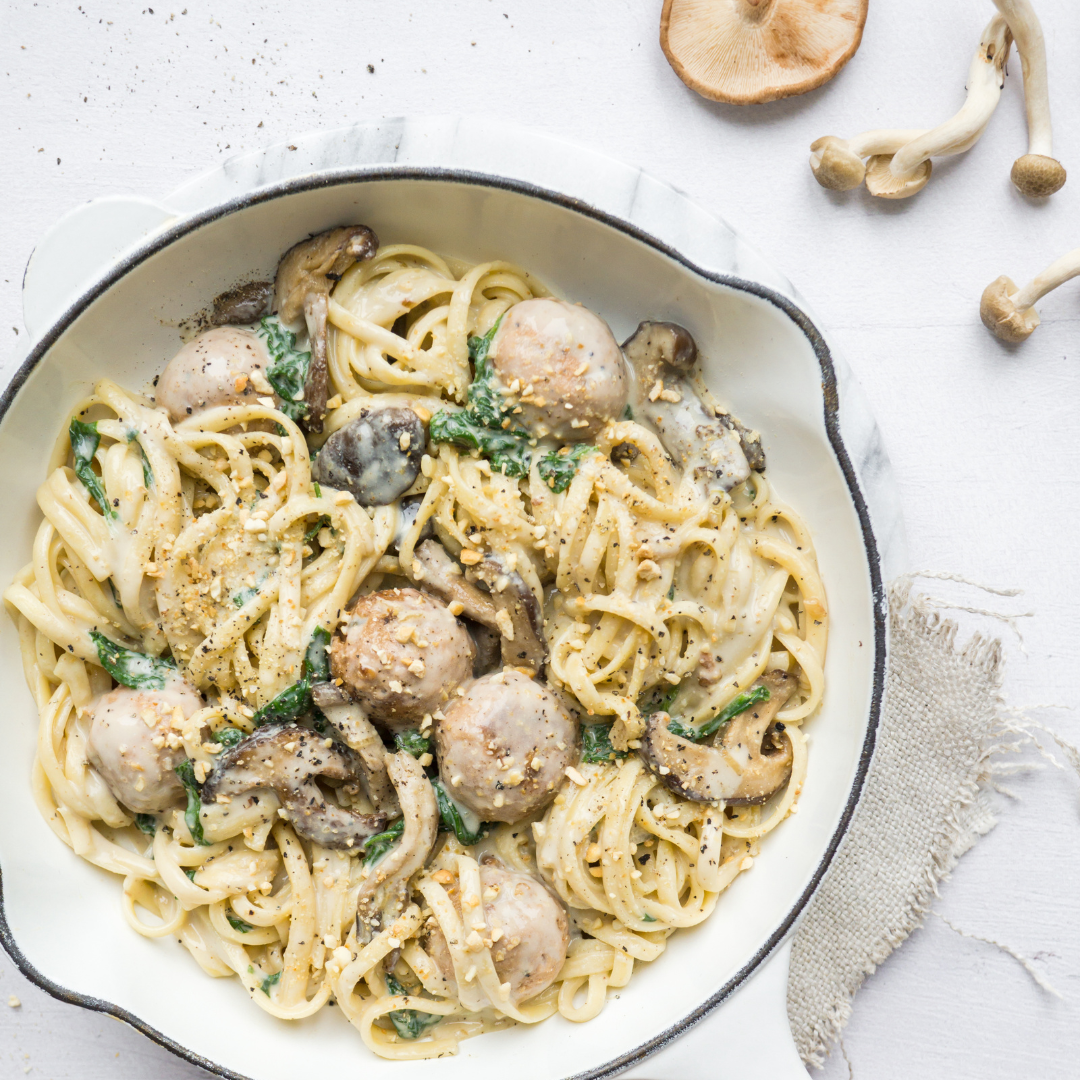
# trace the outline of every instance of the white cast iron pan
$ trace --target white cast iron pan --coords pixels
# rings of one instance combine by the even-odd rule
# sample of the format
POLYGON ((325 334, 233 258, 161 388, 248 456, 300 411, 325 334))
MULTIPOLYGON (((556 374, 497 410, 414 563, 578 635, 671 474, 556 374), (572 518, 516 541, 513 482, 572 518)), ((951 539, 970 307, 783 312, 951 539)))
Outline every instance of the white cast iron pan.
POLYGON ((0 550, 0 579, 7 582, 27 558, 38 517, 34 495, 53 441, 73 402, 102 374, 142 388, 179 346, 177 325, 237 281, 271 276, 281 251, 308 233, 355 220, 373 226, 384 243, 410 241, 473 261, 504 257, 525 266, 554 290, 603 314, 621 340, 644 318, 673 319, 691 328, 706 359, 705 375, 715 393, 764 438, 771 481, 811 524, 832 614, 825 705, 810 725, 810 774, 796 815, 768 838, 752 872, 739 877, 705 925, 675 935, 661 959, 638 971, 595 1021, 578 1026, 558 1018, 464 1042, 457 1058, 396 1064, 375 1060, 333 1007, 302 1023, 282 1024, 252 1006, 237 980, 210 980, 175 942, 140 939, 120 916, 120 881, 82 861, 57 841, 32 804, 29 781, 37 721, 23 678, 14 628, 0 619, 0 668, 9 696, 0 773, 0 940, 26 975, 56 996, 122 1018, 182 1057, 222 1076, 285 1080, 317 1068, 320 1074, 404 1080, 420 1076, 460 1080, 510 1073, 518 1080, 625 1075, 658 1080, 804 1076, 785 1024, 786 940, 844 834, 872 753, 884 677, 885 629, 880 563, 867 497, 890 537, 896 520, 887 464, 857 390, 785 282, 719 221, 681 195, 639 171, 545 137, 473 121, 433 119, 390 122, 313 135, 227 164, 163 200, 119 198, 88 203, 63 219, 41 242, 26 272, 24 311, 35 346, 0 401, 0 444, 8 535, 0 550))

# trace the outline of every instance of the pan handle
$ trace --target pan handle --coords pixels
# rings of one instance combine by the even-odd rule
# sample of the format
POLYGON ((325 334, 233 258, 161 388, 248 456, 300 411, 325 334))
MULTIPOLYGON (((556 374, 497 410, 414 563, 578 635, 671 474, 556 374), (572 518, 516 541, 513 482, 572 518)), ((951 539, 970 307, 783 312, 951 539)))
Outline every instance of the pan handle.
POLYGON ((175 213, 153 200, 134 196, 108 196, 82 204, 61 217, 45 234, 32 253, 23 277, 23 318, 31 340, 36 341, 63 313, 79 295, 115 261, 176 219, 175 213))
POLYGON ((777 947, 751 979, 715 1011, 643 1062, 620 1074, 620 1080, 806 1080, 808 1074, 795 1048, 788 1022, 786 1008, 787 986, 791 943, 790 939, 777 947))

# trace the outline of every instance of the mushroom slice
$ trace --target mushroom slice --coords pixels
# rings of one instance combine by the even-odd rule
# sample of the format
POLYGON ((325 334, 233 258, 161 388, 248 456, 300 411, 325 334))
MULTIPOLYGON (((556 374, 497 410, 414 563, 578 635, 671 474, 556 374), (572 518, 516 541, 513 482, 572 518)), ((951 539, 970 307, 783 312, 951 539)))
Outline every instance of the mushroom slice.
POLYGON ((327 329, 328 297, 335 284, 353 263, 371 258, 378 250, 378 239, 371 229, 361 224, 332 229, 296 244, 286 252, 279 263, 274 288, 274 306, 281 320, 287 323, 295 322, 303 315, 307 325, 311 355, 304 392, 309 411, 304 425, 313 433, 321 432, 327 397, 328 376, 327 355, 327 329))
POLYGON ((869 0, 722 0, 665 0, 661 16, 660 43, 669 62, 683 83, 709 99, 740 105, 774 100, 806 92, 830 80, 859 48, 869 0))
POLYGON ((871 158, 866 171, 866 189, 873 195, 886 198, 906 198, 921 190, 930 177, 930 158, 957 154, 967 151, 979 140, 995 110, 1004 84, 1004 69, 1013 38, 1006 20, 1000 15, 995 15, 985 29, 970 66, 965 104, 952 118, 908 143, 891 155, 881 154, 871 158))
POLYGON ((400 841, 380 860, 371 867, 358 892, 357 921, 371 933, 400 915, 407 897, 408 880, 424 865, 437 836, 439 815, 435 793, 431 783, 418 761, 405 751, 387 752, 384 759, 387 773, 395 788, 404 819, 404 828, 400 841))
POLYGON ((392 504, 411 487, 419 474, 427 439, 423 423, 412 408, 393 405, 375 405, 361 410, 357 416, 329 436, 312 465, 312 478, 324 485, 350 492, 362 507, 381 506, 392 504))
POLYGON ((1015 161, 1011 171, 1011 181, 1023 194, 1033 197, 1046 197, 1060 189, 1066 181, 1066 169, 1052 156, 1052 132, 1049 101, 1045 43, 1041 26, 1030 0, 994 0, 995 5, 1007 21, 1021 58, 1029 140, 1029 152, 1015 161))
POLYGON ((536 679, 541 677, 548 653, 543 627, 543 616, 536 598, 519 573, 508 570, 497 556, 490 555, 473 569, 472 573, 489 587, 491 601, 496 611, 496 625, 501 635, 502 664, 529 671, 536 679))
POLYGON ((1057 260, 1022 288, 1018 288, 1010 278, 1003 275, 987 286, 982 295, 980 306, 980 315, 984 325, 1002 340, 1016 344, 1026 339, 1040 323, 1040 318, 1033 305, 1044 296, 1072 278, 1080 275, 1080 247, 1057 260))
POLYGON ((451 559, 441 544, 434 540, 426 540, 415 549, 413 564, 407 570, 412 580, 426 591, 433 593, 449 605, 456 602, 463 606, 460 614, 497 632, 499 628, 496 607, 491 598, 465 579, 459 565, 451 559))
POLYGON ((750 473, 749 456, 742 446, 745 435, 752 456, 764 466, 764 458, 759 439, 726 413, 717 414, 703 403, 681 373, 696 361, 697 349, 689 332, 676 324, 644 321, 621 348, 635 372, 635 411, 654 426, 665 448, 687 477, 692 478, 706 497, 717 487, 727 492, 747 479, 750 473))
POLYGON ((753 685, 767 687, 771 693, 767 700, 740 713, 729 722, 718 746, 696 743, 676 735, 668 729, 669 715, 663 712, 654 713, 649 718, 639 751, 645 762, 673 792, 688 800, 700 802, 724 802, 728 805, 748 805, 763 803, 784 784, 790 776, 793 758, 790 740, 778 734, 783 728, 773 728, 776 714, 796 689, 799 680, 784 671, 774 669, 753 685))
POLYGON ((328 721, 350 749, 357 755, 360 772, 369 797, 376 811, 395 817, 401 812, 385 766, 385 747, 378 732, 361 708, 343 690, 332 683, 316 683, 312 688, 313 699, 328 721))
POLYGON ((327 848, 358 850, 363 842, 383 829, 386 823, 386 814, 364 815, 330 804, 316 782, 316 777, 339 780, 352 780, 360 770, 360 764, 353 752, 318 735, 307 729, 290 724, 264 727, 220 755, 202 790, 203 802, 213 802, 220 796, 236 796, 254 788, 271 788, 282 799, 283 813, 300 835, 327 848))
POLYGON ((256 322, 268 313, 273 295, 274 283, 267 281, 254 281, 237 286, 222 293, 215 297, 210 321, 212 325, 244 325, 256 322))

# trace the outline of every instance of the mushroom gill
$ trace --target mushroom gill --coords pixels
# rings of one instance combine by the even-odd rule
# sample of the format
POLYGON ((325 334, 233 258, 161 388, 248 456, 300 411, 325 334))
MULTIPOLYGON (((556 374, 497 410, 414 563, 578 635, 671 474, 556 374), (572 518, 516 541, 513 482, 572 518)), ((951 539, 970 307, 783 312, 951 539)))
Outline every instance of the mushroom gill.
POLYGON ((669 62, 683 83, 709 99, 740 105, 774 100, 806 92, 830 80, 859 48, 869 0, 665 0, 661 17, 660 44, 669 62))

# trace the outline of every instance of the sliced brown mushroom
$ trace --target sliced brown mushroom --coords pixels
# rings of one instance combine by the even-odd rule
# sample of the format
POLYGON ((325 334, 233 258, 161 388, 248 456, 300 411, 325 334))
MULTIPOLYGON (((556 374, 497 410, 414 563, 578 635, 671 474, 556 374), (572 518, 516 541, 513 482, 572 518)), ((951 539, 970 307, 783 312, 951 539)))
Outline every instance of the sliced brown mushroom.
POLYGON ((482 623, 463 617, 462 621, 472 640, 475 650, 473 665, 473 674, 476 679, 494 671, 502 666, 501 634, 482 623))
POLYGON ((747 479, 751 468, 765 469, 765 458, 759 436, 746 428, 730 414, 705 406, 685 377, 697 362, 698 350, 690 332, 676 323, 643 321, 621 348, 635 372, 634 411, 655 427, 665 448, 685 474, 693 478, 706 494, 717 486, 727 492, 747 479))
POLYGON ((257 321, 269 312, 274 290, 273 282, 266 281, 254 281, 239 285, 220 294, 214 300, 210 321, 212 325, 246 325, 257 321))
POLYGON ((357 926, 366 929, 365 940, 373 932, 392 921, 403 910, 407 895, 407 885, 411 876, 423 866, 437 836, 439 816, 435 793, 431 783, 418 761, 405 751, 385 754, 385 767, 396 791, 404 819, 404 829, 400 840, 378 861, 368 868, 358 894, 357 926))
POLYGON ((728 805, 749 805, 763 803, 786 783, 791 773, 793 756, 790 740, 782 734, 783 726, 775 723, 776 715, 798 686, 798 679, 780 669, 764 674, 754 686, 765 686, 771 694, 767 700, 735 716, 723 731, 718 746, 694 742, 673 734, 668 727, 670 718, 666 712, 656 712, 649 717, 639 754, 671 791, 687 799, 699 802, 724 802, 728 805))
POLYGON ((376 811, 394 818, 400 814, 400 808, 386 769, 385 760, 386 748, 377 730, 362 710, 343 689, 330 682, 314 684, 312 694, 315 703, 349 748, 356 753, 362 778, 369 797, 376 811))
POLYGON ((660 43, 669 62, 683 83, 707 98, 739 105, 770 101, 807 92, 831 79, 859 48, 869 0, 722 0, 665 0, 661 16, 660 43))
POLYGON ((220 796, 236 796, 255 788, 271 788, 281 799, 285 816, 300 835, 327 848, 358 850, 364 841, 385 828, 386 814, 365 815, 330 804, 316 782, 317 777, 342 781, 354 780, 360 771, 360 763, 352 751, 307 729, 290 724, 264 727, 220 755, 202 790, 203 802, 213 802, 220 796))
POLYGON ((353 263, 371 258, 378 250, 378 239, 371 229, 360 224, 332 229, 296 244, 285 253, 279 264, 274 287, 274 307, 283 322, 293 323, 303 314, 307 325, 311 357, 303 396, 309 410, 305 422, 307 430, 316 433, 321 432, 328 391, 327 338, 328 297, 335 284, 353 263))
POLYGON ((417 413, 408 407, 374 405, 365 408, 347 424, 330 435, 312 464, 312 478, 318 482, 335 489, 349 491, 361 507, 382 506, 392 504, 411 487, 419 474, 427 440, 425 428, 417 413))
POLYGON ((406 570, 411 579, 425 591, 432 593, 448 604, 456 602, 462 605, 462 615, 498 632, 497 609, 491 597, 466 580, 460 567, 448 554, 440 543, 434 540, 426 540, 414 550, 414 564, 406 570))
POLYGON ((529 671, 537 678, 541 678, 548 653, 544 634, 542 613, 534 595, 519 573, 507 569, 497 556, 489 555, 468 573, 488 585, 492 604, 496 610, 496 626, 501 635, 502 664, 529 671))

